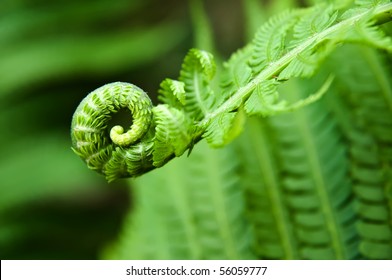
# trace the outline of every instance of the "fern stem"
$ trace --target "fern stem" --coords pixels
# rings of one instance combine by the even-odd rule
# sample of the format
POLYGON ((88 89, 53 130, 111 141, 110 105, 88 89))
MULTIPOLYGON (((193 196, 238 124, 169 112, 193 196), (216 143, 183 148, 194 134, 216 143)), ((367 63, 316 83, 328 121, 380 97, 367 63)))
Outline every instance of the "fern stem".
MULTIPOLYGON (((366 11, 342 21, 334 25, 319 33, 315 34, 295 48, 293 49, 276 61, 272 63, 262 71, 251 81, 244 86, 240 88, 228 99, 214 111, 207 114, 199 124, 200 127, 206 127, 210 121, 221 113, 234 110, 242 100, 246 100, 256 87, 258 85, 264 81, 279 73, 294 59, 305 50, 312 46, 322 42, 335 32, 342 32, 345 28, 349 28, 362 18, 368 15, 370 11, 366 11)), ((377 6, 372 12, 373 16, 376 19, 387 14, 392 12, 392 3, 377 6)), ((392 20, 390 16, 388 20, 392 20)))

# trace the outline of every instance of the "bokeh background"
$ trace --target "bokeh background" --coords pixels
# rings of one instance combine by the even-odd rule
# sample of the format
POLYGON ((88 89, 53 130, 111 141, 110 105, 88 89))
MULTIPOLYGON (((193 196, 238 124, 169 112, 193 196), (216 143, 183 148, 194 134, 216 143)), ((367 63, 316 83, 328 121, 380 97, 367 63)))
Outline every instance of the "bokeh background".
MULTIPOLYGON (((106 83, 117 81, 132 82, 147 91, 153 99, 161 81, 166 77, 177 78, 182 60, 188 49, 195 46, 194 24, 193 20, 196 1, 170 0, 166 1, 152 0, 0 0, 0 7, 0 238, 0 259, 98 259, 100 249, 117 236, 124 215, 132 206, 132 199, 124 180, 109 184, 99 175, 87 169, 84 164, 72 151, 69 133, 72 114, 78 104, 89 92, 106 83)), ((216 49, 223 58, 242 45, 246 39, 244 28, 242 0, 206 1, 206 8, 216 41, 216 49)))

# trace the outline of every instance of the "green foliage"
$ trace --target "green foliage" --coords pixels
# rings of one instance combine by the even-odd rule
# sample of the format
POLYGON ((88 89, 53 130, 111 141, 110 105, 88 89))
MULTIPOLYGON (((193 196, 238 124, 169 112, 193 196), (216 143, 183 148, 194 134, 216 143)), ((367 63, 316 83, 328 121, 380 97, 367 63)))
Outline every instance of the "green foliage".
POLYGON ((389 50, 390 41, 375 23, 374 15, 391 7, 391 3, 361 1, 361 14, 356 6, 350 11, 335 11, 333 7, 322 4, 309 9, 284 13, 274 18, 262 27, 251 44, 235 53, 224 66, 215 105, 197 125, 197 131, 212 147, 226 145, 224 149, 209 151, 204 142, 196 145, 188 158, 181 157, 161 169, 145 175, 134 182, 138 201, 143 202, 130 214, 119 242, 108 250, 104 257, 112 258, 173 259, 239 259, 246 258, 269 259, 392 259, 391 132, 392 108, 391 73, 386 64, 391 55, 385 53, 381 56, 373 49, 351 46, 334 50, 343 42, 353 42, 389 50), (362 31, 346 32, 352 23, 362 31), (374 9, 370 12, 364 9, 369 4, 374 9), (230 208, 225 208, 225 202, 230 203, 230 208), (253 116, 244 120, 244 114, 253 116), (163 198, 160 193, 169 194, 163 198), (227 222, 221 223, 215 217, 227 222), (329 56, 327 63, 321 64, 329 56))
POLYGON ((253 226, 254 238, 254 250, 257 258, 264 259, 299 259, 300 257, 298 242, 295 237, 293 224, 291 217, 290 210, 286 204, 286 195, 281 185, 282 172, 279 168, 274 141, 270 125, 263 119, 256 118, 250 118, 243 133, 236 142, 238 145, 237 152, 242 163, 241 174, 241 183, 246 199, 246 216, 253 226))
POLYGON ((0 9, 0 108, 0 123, 2 127, 0 173, 0 254, 5 258, 95 258, 98 251, 116 234, 122 215, 128 213, 120 237, 107 248, 104 258, 143 259, 392 259, 392 177, 391 173, 392 145, 391 34, 391 1, 317 0, 299 1, 295 0, 263 1, 232 1, 236 5, 244 4, 247 44, 222 63, 221 48, 226 36, 234 36, 236 44, 223 48, 235 50, 241 45, 240 36, 229 16, 218 16, 211 21, 219 28, 208 26, 217 1, 191 0, 189 5, 195 40, 193 44, 187 38, 189 16, 183 16, 184 1, 166 1, 164 9, 156 9, 157 0, 124 1, 39 1, 33 4, 26 0, 5 0, 0 9), (71 112, 87 91, 111 80, 131 79, 141 85, 149 92, 155 91, 163 77, 157 97, 127 83, 112 83, 99 94, 95 90, 80 106, 72 129, 74 150, 83 157, 90 167, 104 174, 111 184, 84 168, 69 147, 69 123, 71 112), (133 188, 122 188, 117 198, 112 195, 126 182, 133 188), (141 175, 138 179, 122 181, 117 178, 141 175), (134 204, 127 211, 128 191, 134 204), (197 46, 188 52, 179 70, 184 50, 197 46), (216 47, 212 39, 215 34, 221 45, 216 47), (86 211, 94 203, 101 206, 86 211), (61 209, 63 200, 69 208, 61 209))
POLYGON ((209 83, 215 75, 215 63, 212 54, 205 51, 195 49, 191 49, 188 53, 184 60, 180 74, 179 80, 183 82, 185 86, 185 93, 186 99, 184 109, 186 113, 190 115, 193 119, 198 120, 202 119, 209 111, 211 111, 215 101, 214 95, 209 85, 209 83))
POLYGON ((245 259, 254 258, 251 248, 252 232, 249 222, 245 216, 245 201, 241 187, 240 161, 234 149, 224 149, 210 150, 204 141, 195 147, 190 157, 183 157, 171 162, 164 168, 158 169, 135 180, 133 186, 137 203, 135 212, 130 214, 125 224, 125 229, 120 237, 120 241, 117 246, 108 249, 106 257, 117 259, 245 259))
MULTIPOLYGON (((95 104, 95 112, 81 111, 82 105, 76 110, 75 116, 82 116, 81 125, 78 117, 74 117, 71 130, 73 138, 90 139, 90 131, 85 131, 87 136, 80 135, 79 126, 97 129, 97 135, 101 135, 102 141, 97 137, 95 146, 100 147, 95 152, 101 155, 108 143, 122 146, 121 151, 131 150, 138 160, 127 161, 128 155, 121 157, 117 152, 114 164, 110 164, 110 169, 115 169, 115 163, 120 171, 117 175, 110 176, 111 180, 116 178, 140 175, 151 169, 149 165, 136 173, 128 172, 135 169, 131 166, 141 160, 145 162, 151 161, 144 149, 140 149, 139 156, 131 144, 135 142, 148 143, 152 141, 156 144, 152 148, 154 167, 161 166, 171 158, 182 154, 186 149, 190 148, 203 137, 214 147, 223 146, 232 140, 241 130, 242 116, 238 112, 242 105, 248 115, 270 116, 280 112, 299 108, 318 99, 330 84, 329 79, 317 94, 290 104, 284 100, 279 100, 278 86, 292 78, 299 77, 304 78, 312 76, 326 56, 332 52, 338 44, 354 41, 365 44, 371 42, 375 46, 390 50, 392 41, 374 23, 377 18, 392 9, 391 3, 380 3, 371 9, 362 9, 362 1, 361 6, 346 10, 338 11, 333 5, 322 3, 311 8, 286 12, 273 17, 258 30, 252 43, 234 55, 225 65, 221 85, 217 90, 210 85, 215 73, 215 64, 212 54, 202 50, 191 49, 185 57, 180 73, 179 82, 166 79, 161 85, 161 101, 167 101, 166 105, 177 108, 172 110, 168 107, 161 107, 155 110, 155 129, 156 135, 139 135, 131 141, 116 141, 118 137, 126 138, 140 125, 133 109, 134 124, 128 131, 116 130, 119 135, 114 139, 111 131, 110 138, 105 137, 106 124, 97 126, 93 121, 86 124, 83 119, 95 119, 97 114, 105 114, 105 120, 109 120, 106 105, 114 114, 118 107, 112 105, 121 94, 114 95, 117 90, 107 90, 113 97, 106 96, 98 97, 102 94, 98 89, 85 98, 82 104, 95 104), (95 103, 101 98, 113 101, 104 103, 95 103), (174 141, 174 135, 181 134, 178 141, 174 141), (357 11, 359 7, 363 10, 359 13, 352 13, 353 9, 357 11), (349 32, 354 24, 355 32, 349 32), (171 112, 171 118, 166 114, 171 112), (188 127, 180 129, 184 125, 188 127), (166 112, 161 111, 166 108, 166 112)), ((102 161, 94 165, 98 171, 106 174, 105 167, 113 149, 104 151, 105 156, 95 157, 102 161)), ((137 105, 137 98, 130 100, 129 108, 138 108, 146 115, 150 109, 145 109, 144 105, 137 105)), ((77 153, 89 164, 92 153, 77 153)), ((119 102, 121 108, 127 107, 125 103, 119 102)), ((145 125, 150 125, 148 120, 145 125)))
MULTIPOLYGON (((355 224, 355 213, 352 198, 352 189, 348 176, 348 161, 346 157, 346 148, 342 141, 340 133, 337 129, 336 122, 321 100, 303 110, 297 111, 289 115, 283 115, 273 119, 272 129, 276 135, 277 151, 285 177, 281 184, 286 193, 286 198, 300 247, 300 256, 304 259, 352 259, 358 257, 355 224)), ((294 94, 300 92, 289 87, 290 92, 294 94)))
POLYGON ((356 199, 357 223, 358 233, 361 237, 359 247, 360 253, 364 258, 381 259, 391 259, 392 255, 391 190, 391 148, 392 137, 391 126, 392 108, 391 104, 392 93, 390 79, 391 68, 385 65, 385 56, 365 47, 356 47, 350 46, 333 56, 334 61, 340 61, 342 57, 349 58, 361 56, 361 60, 356 59, 350 64, 336 70, 340 77, 350 74, 355 79, 337 79, 340 94, 333 95, 328 99, 338 116, 349 146, 350 174, 356 199), (347 112, 341 115, 341 110, 347 112))
POLYGON ((153 155, 153 161, 155 166, 160 167, 171 157, 173 153, 177 156, 181 156, 186 150, 191 139, 188 120, 186 116, 179 110, 165 105, 159 105, 153 109, 156 116, 156 133, 154 142, 155 148, 153 155), (172 143, 168 146, 166 143, 172 143))

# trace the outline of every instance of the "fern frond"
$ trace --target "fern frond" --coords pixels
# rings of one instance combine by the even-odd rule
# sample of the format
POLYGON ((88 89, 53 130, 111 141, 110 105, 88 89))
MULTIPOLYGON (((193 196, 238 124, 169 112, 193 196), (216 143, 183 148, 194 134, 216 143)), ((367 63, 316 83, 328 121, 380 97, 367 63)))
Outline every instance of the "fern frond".
POLYGON ((323 44, 317 45, 316 47, 308 49, 302 53, 297 54, 296 56, 279 75, 279 79, 287 80, 291 78, 297 77, 306 78, 310 77, 315 74, 316 71, 319 67, 324 59, 334 50, 335 46, 334 47, 335 42, 330 41, 323 44))
MULTIPOLYGON (((343 35, 354 24, 362 19, 374 19, 381 16, 392 9, 392 3, 378 5, 370 14, 367 10, 357 14, 353 14, 347 18, 338 18, 335 10, 328 8, 328 15, 318 20, 318 16, 321 8, 308 9, 297 12, 287 12, 273 18, 259 30, 253 43, 253 54, 249 61, 253 74, 250 80, 244 85, 238 88, 233 94, 231 90, 225 91, 228 95, 223 98, 224 102, 220 104, 217 108, 205 116, 200 123, 199 127, 206 127, 211 123, 211 119, 220 116, 224 112, 232 112, 252 98, 248 103, 248 109, 256 103, 257 95, 261 91, 257 88, 267 81, 277 77, 280 81, 289 79, 295 77, 308 77, 312 76, 325 58, 328 55, 340 44, 350 40, 343 35), (288 36, 293 33, 295 28, 297 28, 297 39, 288 36), (310 20, 302 20, 297 24, 299 16, 310 18, 310 20), (307 30, 310 34, 299 35, 301 30, 307 30), (252 96, 256 91, 256 96, 252 96), (292 46, 291 49, 286 46, 292 46)), ((271 94, 272 91, 266 91, 271 94)), ((277 109, 281 109, 278 105, 277 109)))
MULTIPOLYGON (((221 90, 219 95, 217 95, 218 104, 222 104, 225 98, 230 98, 231 95, 240 88, 248 83, 252 75, 250 67, 247 65, 247 61, 251 54, 251 49, 249 46, 239 50, 231 56, 228 62, 224 63, 223 71, 221 75, 220 86, 221 90)), ((226 108, 225 112, 213 119, 211 121, 206 127, 205 131, 202 137, 206 138, 209 144, 214 147, 221 147, 228 143, 241 133, 244 120, 243 110, 236 112, 241 102, 235 104, 232 104, 233 108, 226 108), (231 112, 232 110, 236 110, 236 111, 231 112)), ((200 127, 201 131, 204 130, 200 127)))
POLYGON ((386 193, 388 186, 392 181, 385 164, 390 165, 391 160, 386 160, 381 153, 385 152, 385 148, 380 148, 374 138, 369 135, 364 135, 362 131, 358 131, 355 137, 351 137, 352 144, 351 153, 352 162, 351 173, 354 183, 354 188, 356 196, 358 197, 357 210, 359 217, 357 224, 358 231, 361 237, 360 250, 361 254, 367 259, 388 259, 392 258, 392 234, 391 211, 392 207, 389 205, 391 200, 386 193))
POLYGON ((210 82, 214 76, 216 67, 212 54, 208 53, 208 52, 196 49, 191 49, 188 53, 184 60, 180 74, 179 80, 185 84, 186 99, 185 110, 191 117, 193 119, 198 120, 204 117, 209 112, 212 110, 215 103, 215 97, 213 92, 209 85, 210 82))
MULTIPOLYGON (((179 81, 165 80, 162 84, 160 99, 168 103, 173 109, 172 114, 175 118, 165 118, 169 123, 159 120, 150 126, 152 105, 145 93, 134 85, 122 86, 130 96, 120 91, 119 97, 110 97, 122 83, 116 83, 104 88, 107 95, 102 96, 93 92, 82 104, 74 115, 72 133, 74 150, 83 157, 90 167, 100 171, 104 166, 114 168, 114 162, 119 164, 119 177, 139 175, 165 163, 172 157, 182 154, 184 150, 205 137, 212 146, 223 146, 240 133, 242 125, 241 107, 248 114, 270 115, 299 108, 318 99, 328 87, 324 86, 315 94, 291 104, 280 100, 276 90, 277 85, 293 77, 302 78, 312 76, 325 58, 340 44, 354 39, 361 43, 372 40, 375 45, 387 48, 390 41, 376 28, 359 24, 361 31, 365 31, 366 36, 355 37, 346 32, 358 22, 371 23, 392 10, 392 3, 378 4, 370 11, 366 10, 358 14, 351 14, 348 18, 337 17, 338 11, 329 6, 321 5, 308 9, 289 11, 276 16, 260 28, 253 43, 233 56, 226 65, 222 81, 220 95, 215 95, 210 87, 215 71, 215 63, 212 55, 206 51, 191 49, 185 57, 180 74, 179 81), (127 160, 134 157, 137 149, 131 152, 132 156, 127 155, 121 156, 116 153, 125 150, 125 146, 139 145, 139 140, 145 148, 152 142, 159 146, 155 148, 155 159, 149 158, 143 159, 144 169, 136 167, 125 167, 126 163, 140 162, 140 160, 127 160), (122 128, 115 126, 111 131, 109 140, 106 136, 106 122, 111 118, 110 114, 128 106, 134 117, 132 128, 124 133, 122 128), (175 129, 179 122, 187 126, 181 141, 172 141, 175 129), (159 131, 161 136, 154 138, 153 134, 147 131, 159 131), (99 143, 84 148, 84 142, 99 143), (128 173, 124 170, 141 170, 136 174, 128 173), (179 110, 185 115, 186 119, 180 119, 179 110), (114 158, 107 164, 113 150, 114 158), (155 130, 155 124, 159 124, 159 129, 155 130), (323 6, 327 11, 322 14, 323 6), (107 139, 100 142, 99 138, 107 139), (143 102, 138 104, 138 98, 143 102), (90 112, 94 118, 90 118, 90 112)), ((115 178, 114 171, 104 171, 111 173, 110 178, 115 178)), ((152 155, 142 148, 143 154, 152 155)))
POLYGON ((272 18, 258 30, 253 41, 254 48, 252 56, 248 64, 252 67, 253 74, 257 75, 265 68, 270 64, 279 59, 285 54, 287 34, 297 21, 298 19, 298 13, 290 11, 287 11, 272 18))
POLYGON ((330 103, 340 102, 340 106, 345 112, 340 119, 350 145, 351 175, 354 187, 354 192, 357 198, 357 206, 358 220, 357 225, 359 234, 361 238, 359 249, 363 259, 390 259, 392 255, 392 199, 388 194, 392 181, 392 177, 390 172, 392 164, 392 133, 391 129, 392 125, 392 86, 390 82, 390 69, 384 66, 384 62, 377 53, 367 48, 350 46, 343 49, 332 57, 331 63, 345 59, 349 59, 352 63, 336 68, 338 84, 344 96, 336 95, 331 97, 330 103), (345 75, 350 75, 352 79, 344 79, 345 75), (344 124, 350 122, 349 128, 344 124))
POLYGON ((259 118, 250 118, 246 124, 244 133, 234 142, 238 147, 238 154, 241 161, 241 185, 243 186, 246 196, 246 214, 252 225, 255 237, 254 249, 259 259, 296 259, 300 258, 300 253, 297 238, 295 234, 289 207, 286 202, 286 194, 281 183, 282 173, 277 161, 274 140, 267 120, 259 118))
POLYGON ((145 92, 136 86, 127 83, 115 82, 101 87, 90 93, 79 105, 73 116, 72 122, 71 133, 73 148, 74 152, 84 160, 89 168, 101 173, 105 175, 109 181, 122 177, 132 176, 136 176, 152 169, 151 154, 152 147, 149 138, 152 119, 152 105, 151 101, 145 92), (133 123, 125 133, 122 126, 115 126, 110 129, 110 134, 108 131, 108 124, 113 114, 117 113, 121 109, 128 109, 133 117, 133 123))
POLYGON ((287 102, 279 99, 279 95, 276 87, 281 83, 275 80, 266 80, 266 81, 257 86, 254 91, 245 103, 244 107, 246 112, 250 115, 259 115, 266 116, 275 114, 276 112, 283 111, 287 106, 287 102))
POLYGON ((153 153, 153 142, 140 142, 128 148, 121 147, 117 147, 111 152, 110 157, 107 161, 102 170, 109 183, 119 178, 131 176, 135 177, 141 175, 149 170, 153 169, 152 162, 151 158, 153 153))
MULTIPOLYGON (((229 98, 237 91, 242 87, 246 85, 251 79, 252 75, 252 71, 249 65, 248 66, 248 61, 252 54, 252 46, 248 46, 239 50, 232 55, 228 61, 224 63, 224 67, 221 75, 220 86, 221 90, 219 94, 219 99, 218 104, 221 104, 224 100, 229 98)), ((227 108, 228 112, 236 108, 240 105, 238 102, 237 104, 233 104, 233 108, 227 108)))
POLYGON ((229 143, 242 132, 243 125, 245 120, 244 112, 241 109, 239 112, 223 113, 212 120, 208 126, 205 133, 203 134, 203 138, 206 138, 207 142, 213 147, 221 147, 229 143))
MULTIPOLYGON (((337 20, 338 11, 334 10, 332 5, 320 4, 311 8, 306 16, 302 17, 295 25, 293 29, 294 33, 293 38, 290 42, 289 49, 293 49, 299 46, 310 38, 322 32, 331 26, 337 20)), ((322 43, 315 41, 313 45, 309 46, 307 50, 297 54, 296 56, 279 75, 279 78, 285 80, 294 77, 311 77, 315 72, 323 60, 335 47, 335 42, 337 38, 333 39, 335 40, 326 41, 322 43)))
MULTIPOLYGON (((338 13, 332 6, 322 5, 318 5, 303 12, 301 19, 299 19, 300 12, 287 12, 273 18, 258 31, 253 42, 254 50, 250 64, 254 73, 257 74, 267 66, 273 62, 278 60, 290 50, 298 46, 305 41, 325 30, 335 22, 338 13)), ((305 53, 299 53, 279 77, 282 79, 287 79, 293 77, 311 76, 320 63, 321 59, 329 53, 326 52, 321 56, 321 49, 319 46, 316 51, 309 48, 305 53), (310 65, 306 69, 305 65, 310 65)))
POLYGON ((190 122, 184 113, 178 109, 172 108, 165 104, 166 105, 159 105, 153 108, 154 118, 155 122, 156 122, 154 143, 153 162, 154 166, 159 167, 165 164, 169 159, 173 157, 173 153, 177 157, 182 155, 189 146, 191 141, 190 122))
POLYGON ((197 146, 189 157, 182 157, 167 164, 164 169, 159 169, 134 181, 136 208, 129 217, 119 242, 111 250, 110 258, 133 259, 245 259, 253 258, 251 247, 252 237, 249 224, 244 215, 244 201, 242 190, 240 186, 239 161, 234 150, 216 149, 212 150, 203 142, 197 146))
POLYGON ((293 36, 293 40, 291 40, 289 48, 293 48, 297 46, 309 38, 323 31, 332 25, 336 20, 338 13, 333 7, 332 5, 327 5, 324 3, 311 8, 307 15, 302 17, 295 25, 293 29, 294 33, 293 36))
POLYGON ((373 20, 364 18, 358 21, 354 24, 354 28, 351 28, 346 34, 346 40, 355 43, 360 42, 377 48, 384 49, 392 53, 392 41, 391 37, 387 37, 381 28, 375 25, 375 21, 373 20))
POLYGON ((185 103, 186 94, 185 91, 185 86, 183 82, 178 81, 166 78, 160 85, 160 88, 158 92, 159 93, 158 98, 160 101, 172 107, 174 107, 180 109, 185 103))
POLYGON ((192 155, 194 160, 190 163, 190 167, 187 185, 190 187, 190 193, 192 197, 194 213, 194 221, 197 226, 199 243, 202 250, 201 259, 249 259, 254 258, 251 248, 253 238, 249 223, 244 215, 245 211, 245 203, 243 191, 241 187, 241 174, 239 173, 240 163, 236 151, 230 145, 223 149, 210 149, 205 143, 201 142, 195 149, 192 155))
MULTIPOLYGON (((355 222, 356 214, 351 196, 351 185, 347 177, 349 171, 348 166, 347 152, 333 118, 323 103, 319 101, 307 107, 289 114, 271 118, 272 128, 275 132, 278 145, 277 149, 285 177, 282 183, 286 194, 286 198, 294 223, 294 227, 299 244, 301 258, 308 259, 353 259, 358 257, 358 235, 355 228, 355 222)), ((294 86, 288 90, 292 95, 302 91, 294 86)))

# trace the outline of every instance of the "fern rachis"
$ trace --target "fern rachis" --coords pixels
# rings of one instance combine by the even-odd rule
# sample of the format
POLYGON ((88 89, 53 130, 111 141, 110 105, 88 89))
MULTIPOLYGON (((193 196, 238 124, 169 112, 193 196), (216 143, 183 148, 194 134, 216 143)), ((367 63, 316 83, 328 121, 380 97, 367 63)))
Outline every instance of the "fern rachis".
MULTIPOLYGON (((353 17, 340 22, 319 33, 315 34, 301 43, 301 44, 277 60, 272 62, 246 85, 240 88, 226 101, 217 109, 213 112, 207 115, 201 123, 200 126, 207 124, 212 119, 221 113, 227 111, 228 109, 232 110, 236 108, 237 104, 241 104, 241 100, 246 99, 253 91, 258 84, 273 77, 279 76, 279 73, 297 56, 310 47, 319 44, 330 37, 334 38, 332 34, 344 32, 352 26, 360 19, 370 12, 366 11, 353 17)), ((373 11, 374 16, 385 14, 392 9, 392 4, 386 4, 373 11)), ((392 44, 388 47, 392 50, 392 44)))
POLYGON ((244 132, 235 143, 238 145, 238 152, 243 163, 242 178, 242 183, 245 195, 246 195, 247 215, 253 226, 255 238, 255 251, 258 257, 264 259, 299 259, 299 253, 297 241, 294 235, 293 226, 288 208, 285 202, 285 195, 279 179, 282 175, 278 167, 273 143, 275 140, 271 135, 271 129, 267 120, 260 120, 256 118, 250 118, 244 132))

